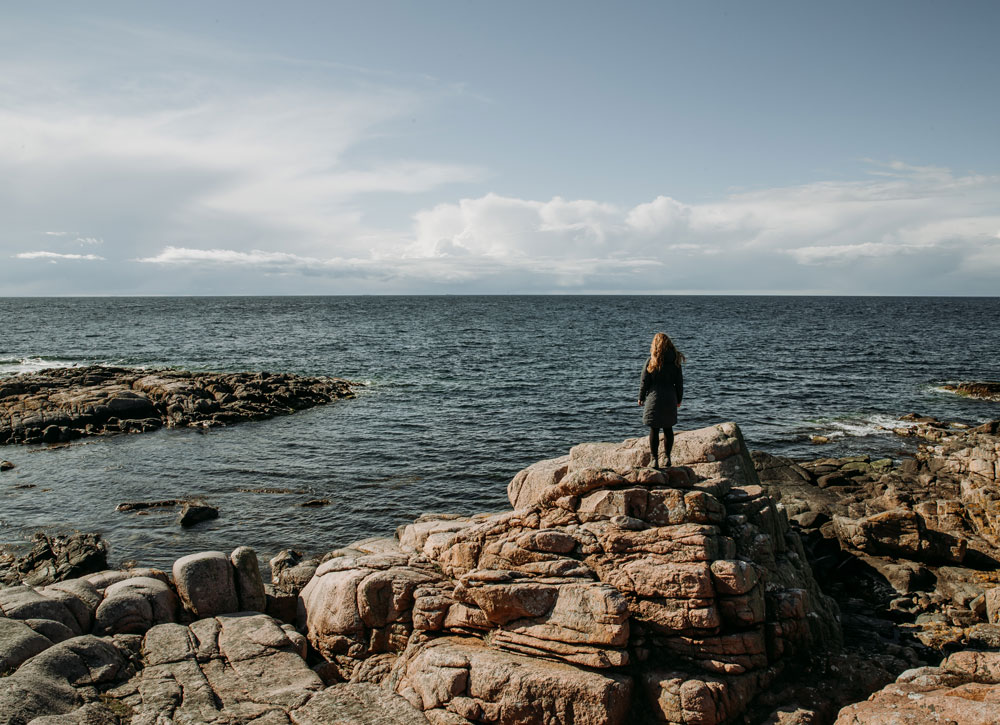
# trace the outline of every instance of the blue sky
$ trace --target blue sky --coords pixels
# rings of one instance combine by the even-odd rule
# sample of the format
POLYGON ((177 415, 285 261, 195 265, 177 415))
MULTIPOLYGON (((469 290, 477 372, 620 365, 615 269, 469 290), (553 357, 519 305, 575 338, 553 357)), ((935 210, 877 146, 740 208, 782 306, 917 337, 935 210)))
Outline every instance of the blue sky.
POLYGON ((993 2, 506 2, 212 2, 97 2, 8 3, 0 35, 0 295, 101 294, 648 293, 998 294, 1000 274, 1000 4, 993 2))

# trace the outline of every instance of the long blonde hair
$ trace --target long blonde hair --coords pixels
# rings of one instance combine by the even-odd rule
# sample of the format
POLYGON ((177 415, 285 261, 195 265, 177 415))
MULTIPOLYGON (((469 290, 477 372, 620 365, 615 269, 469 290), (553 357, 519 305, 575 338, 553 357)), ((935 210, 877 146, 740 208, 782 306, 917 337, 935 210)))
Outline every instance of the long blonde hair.
POLYGON ((671 339, 665 333, 659 332, 655 334, 650 347, 649 361, 646 370, 651 373, 656 372, 662 369, 666 352, 673 350, 675 355, 674 361, 679 368, 685 362, 686 358, 675 346, 671 339))

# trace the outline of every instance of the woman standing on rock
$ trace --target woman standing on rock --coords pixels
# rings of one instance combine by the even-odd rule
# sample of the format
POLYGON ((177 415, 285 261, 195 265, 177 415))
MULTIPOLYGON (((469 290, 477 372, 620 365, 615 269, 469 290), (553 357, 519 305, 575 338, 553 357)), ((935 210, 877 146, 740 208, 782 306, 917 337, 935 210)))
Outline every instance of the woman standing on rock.
POLYGON ((642 371, 638 404, 643 406, 643 423, 650 427, 649 444, 653 468, 659 468, 659 429, 663 429, 666 457, 666 468, 671 466, 671 452, 674 440, 673 427, 677 421, 677 410, 680 406, 683 394, 683 377, 681 365, 685 362, 685 356, 677 350, 670 338, 662 332, 655 334, 650 347, 650 355, 642 371))

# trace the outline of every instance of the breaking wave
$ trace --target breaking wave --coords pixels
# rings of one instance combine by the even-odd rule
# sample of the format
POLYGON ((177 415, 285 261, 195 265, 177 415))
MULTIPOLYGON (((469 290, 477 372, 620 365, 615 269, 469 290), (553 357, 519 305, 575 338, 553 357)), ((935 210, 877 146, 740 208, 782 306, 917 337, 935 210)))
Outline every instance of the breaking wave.
POLYGON ((882 414, 875 414, 853 418, 846 418, 823 421, 814 421, 815 428, 810 433, 817 435, 823 435, 829 438, 858 437, 866 437, 884 434, 892 434, 893 429, 915 427, 917 423, 882 414))
POLYGON ((26 357, 0 358, 0 376, 7 376, 35 372, 46 369, 72 367, 79 362, 51 357, 40 356, 26 357))

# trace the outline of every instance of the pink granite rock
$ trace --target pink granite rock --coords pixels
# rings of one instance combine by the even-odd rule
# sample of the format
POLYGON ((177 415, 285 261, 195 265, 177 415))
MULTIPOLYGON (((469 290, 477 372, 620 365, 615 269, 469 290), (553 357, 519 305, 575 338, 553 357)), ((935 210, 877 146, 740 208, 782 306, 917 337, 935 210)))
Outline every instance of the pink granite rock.
POLYGON ((471 517, 427 516, 398 530, 398 550, 363 556, 355 544, 320 566, 300 597, 300 622, 314 648, 326 659, 332 678, 383 682, 438 724, 478 721, 563 722, 572 701, 595 702, 591 710, 574 710, 574 722, 619 723, 629 707, 655 712, 660 722, 714 724, 737 719, 789 658, 840 640, 836 610, 815 584, 799 542, 781 511, 760 487, 736 425, 727 424, 679 434, 675 462, 686 464, 666 471, 649 470, 645 440, 575 446, 568 456, 536 464, 516 475, 509 488, 513 511, 471 517), (638 671, 659 673, 636 691, 637 702, 618 704, 638 671), (481 683, 514 676, 517 702, 481 683), (597 700, 576 688, 596 676, 597 700), (387 676, 383 660, 370 667, 365 662, 383 656, 398 657, 387 676))
POLYGON ((996 725, 1000 711, 1000 652, 961 651, 951 655, 943 661, 939 667, 925 667, 906 671, 893 683, 872 695, 867 701, 851 705, 841 709, 835 725, 869 725, 873 723, 888 725, 936 725, 940 723, 955 723, 959 725, 996 725))

